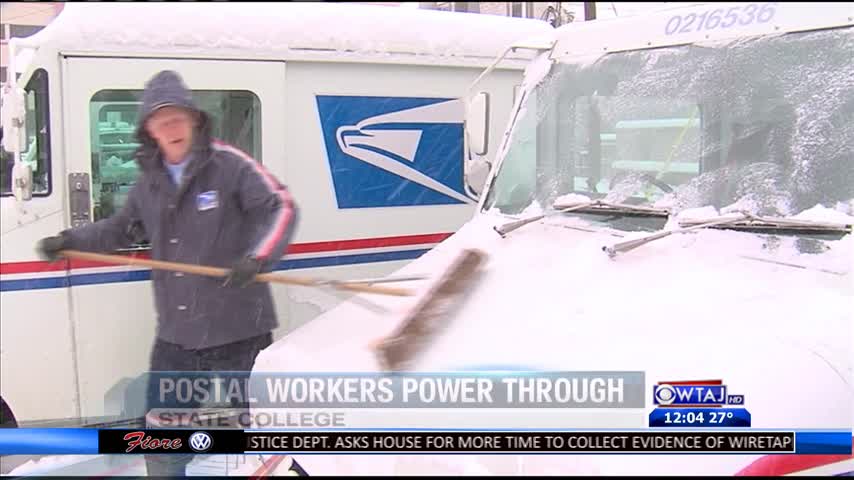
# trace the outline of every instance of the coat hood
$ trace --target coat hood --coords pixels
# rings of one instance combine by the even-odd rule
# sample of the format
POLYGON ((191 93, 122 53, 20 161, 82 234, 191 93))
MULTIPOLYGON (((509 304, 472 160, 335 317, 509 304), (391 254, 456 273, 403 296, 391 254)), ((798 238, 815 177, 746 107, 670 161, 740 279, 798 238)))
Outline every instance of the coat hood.
MULTIPOLYGON (((210 117, 196 105, 191 92, 177 73, 169 69, 158 73, 146 83, 142 96, 141 105, 138 116, 136 136, 141 145, 136 156, 138 163, 143 170, 148 170, 157 165, 158 149, 157 143, 148 133, 145 128, 145 122, 158 109, 169 106, 185 108, 198 116, 198 122, 194 136, 193 154, 209 148, 211 134, 210 117)), ((193 157, 203 159, 208 157, 204 154, 193 157)))

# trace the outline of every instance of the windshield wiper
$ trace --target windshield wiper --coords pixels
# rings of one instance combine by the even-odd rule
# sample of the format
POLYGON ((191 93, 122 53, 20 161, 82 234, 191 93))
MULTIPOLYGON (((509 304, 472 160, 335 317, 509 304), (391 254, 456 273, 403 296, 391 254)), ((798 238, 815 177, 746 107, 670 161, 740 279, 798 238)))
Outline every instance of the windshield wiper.
POLYGON ((738 212, 738 216, 719 217, 703 220, 683 220, 679 222, 680 228, 658 232, 644 237, 618 242, 610 246, 604 246, 603 250, 612 258, 618 253, 623 253, 634 249, 655 240, 674 234, 688 232, 704 228, 717 228, 741 230, 753 230, 765 232, 829 233, 851 233, 853 225, 828 222, 821 222, 773 217, 760 217, 747 212, 738 212))
MULTIPOLYGON (((718 228, 761 232, 817 234, 828 233, 852 233, 852 224, 773 217, 765 217, 744 213, 745 219, 713 226, 713 228, 718 228)), ((689 227, 710 221, 682 220, 678 225, 689 227)))
POLYGON ((615 257, 617 253, 623 253, 634 249, 655 240, 666 237, 672 234, 682 233, 704 228, 742 221, 747 217, 743 215, 738 217, 732 217, 699 223, 690 227, 661 231, 639 238, 618 242, 610 246, 603 246, 602 248, 611 258, 615 257))
MULTIPOLYGON (((635 205, 608 202, 601 200, 593 200, 593 201, 571 204, 554 204, 552 207, 557 209, 553 214, 573 212, 596 214, 604 214, 611 215, 615 214, 637 216, 669 217, 671 210, 660 208, 646 207, 635 205)), ((496 232, 503 237, 510 232, 522 227, 523 226, 540 220, 551 214, 547 213, 534 216, 506 223, 502 225, 493 227, 496 232)))

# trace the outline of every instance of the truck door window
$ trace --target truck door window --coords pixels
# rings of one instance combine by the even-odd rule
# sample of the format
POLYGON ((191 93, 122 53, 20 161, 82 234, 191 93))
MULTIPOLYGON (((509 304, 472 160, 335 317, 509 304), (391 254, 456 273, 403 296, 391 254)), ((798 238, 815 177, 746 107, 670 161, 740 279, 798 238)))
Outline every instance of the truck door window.
MULTIPOLYGON (((48 73, 43 69, 37 69, 25 87, 26 95, 25 99, 26 105, 25 142, 20 153, 22 162, 31 165, 33 180, 33 196, 47 196, 51 193, 50 170, 50 160, 51 156, 50 143, 50 124, 48 82, 48 73)), ((11 172, 14 162, 13 154, 1 149, 2 153, 2 162, 0 162, 0 193, 4 196, 12 195, 11 183, 12 179, 11 172)), ((10 131, 3 134, 11 134, 10 131)))
MULTIPOLYGON (((139 169, 133 155, 139 146, 136 136, 138 110, 140 106, 141 90, 103 90, 96 93, 90 101, 90 131, 91 139, 94 221, 106 218, 121 209, 130 189, 136 181, 139 169)), ((256 95, 248 91, 222 91, 198 90, 193 92, 194 100, 199 108, 208 113, 212 122, 212 136, 237 147, 261 162, 260 128, 261 110, 260 101, 256 95)))

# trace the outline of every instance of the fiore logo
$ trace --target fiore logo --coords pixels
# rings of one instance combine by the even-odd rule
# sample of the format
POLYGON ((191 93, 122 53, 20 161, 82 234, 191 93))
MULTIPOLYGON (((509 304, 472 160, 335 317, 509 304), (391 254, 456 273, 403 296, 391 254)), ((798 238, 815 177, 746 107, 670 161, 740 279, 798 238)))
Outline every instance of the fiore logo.
POLYGON ((190 446, 194 451, 199 452, 203 452, 211 448, 213 442, 212 438, 208 433, 204 432, 195 432, 190 436, 189 441, 190 446))
POLYGON ((168 439, 157 439, 147 435, 143 432, 132 432, 125 435, 123 439, 128 442, 128 446, 125 452, 129 453, 138 447, 144 450, 154 450, 158 449, 171 450, 181 449, 182 443, 180 438, 168 439))

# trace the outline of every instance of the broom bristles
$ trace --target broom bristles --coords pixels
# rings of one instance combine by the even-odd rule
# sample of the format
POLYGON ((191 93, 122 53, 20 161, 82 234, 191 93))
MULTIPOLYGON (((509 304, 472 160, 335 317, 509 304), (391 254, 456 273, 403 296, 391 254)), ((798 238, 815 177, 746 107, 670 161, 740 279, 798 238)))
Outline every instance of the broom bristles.
POLYGON ((378 359, 385 370, 398 371, 407 367, 415 356, 422 352, 448 323, 449 311, 456 305, 455 298, 466 291, 474 274, 486 258, 485 253, 472 249, 463 250, 442 276, 408 313, 394 333, 380 343, 375 347, 378 359))

